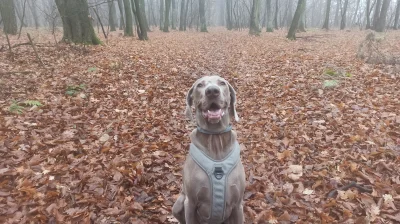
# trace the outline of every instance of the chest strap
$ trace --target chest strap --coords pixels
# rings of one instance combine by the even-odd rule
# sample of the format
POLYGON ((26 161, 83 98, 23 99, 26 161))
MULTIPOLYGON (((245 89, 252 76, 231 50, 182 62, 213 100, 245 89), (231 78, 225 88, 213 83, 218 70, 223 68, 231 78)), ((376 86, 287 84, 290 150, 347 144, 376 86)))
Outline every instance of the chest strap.
POLYGON ((192 143, 190 145, 189 153, 193 160, 202 168, 204 172, 208 175, 211 186, 211 199, 212 203, 211 210, 211 214, 208 220, 208 223, 222 223, 224 218, 225 208, 225 196, 227 184, 227 178, 240 159, 240 147, 237 141, 234 142, 233 148, 229 154, 225 158, 221 160, 215 160, 206 155, 204 152, 199 149, 192 143))

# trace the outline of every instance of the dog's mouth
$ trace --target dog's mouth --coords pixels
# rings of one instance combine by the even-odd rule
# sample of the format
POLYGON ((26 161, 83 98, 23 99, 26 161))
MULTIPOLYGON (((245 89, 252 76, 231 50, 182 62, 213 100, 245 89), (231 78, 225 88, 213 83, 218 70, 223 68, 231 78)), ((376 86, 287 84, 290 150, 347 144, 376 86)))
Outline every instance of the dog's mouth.
POLYGON ((211 103, 207 109, 202 111, 202 113, 203 117, 211 123, 218 123, 221 119, 222 117, 225 113, 222 107, 216 103, 211 103))

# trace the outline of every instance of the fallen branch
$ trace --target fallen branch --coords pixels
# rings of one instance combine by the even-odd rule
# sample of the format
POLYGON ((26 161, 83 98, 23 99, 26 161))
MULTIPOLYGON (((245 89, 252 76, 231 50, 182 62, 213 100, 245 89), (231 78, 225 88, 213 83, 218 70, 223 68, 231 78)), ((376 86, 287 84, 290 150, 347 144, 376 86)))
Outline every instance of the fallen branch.
POLYGON ((26 74, 35 73, 35 71, 11 71, 7 72, 0 72, 0 75, 14 74, 18 74, 18 73, 22 74, 26 74))
POLYGON ((6 37, 9 48, 10 58, 11 56, 12 61, 14 61, 13 54, 11 47, 11 46, 7 32, 5 32, 6 37))
POLYGON ((41 59, 39 55, 33 42, 29 33, 27 33, 28 38, 34 51, 37 58, 42 66, 44 67, 44 64, 41 59))
POLYGON ((328 194, 327 198, 331 198, 335 197, 338 191, 345 191, 353 187, 357 188, 360 192, 363 192, 372 193, 373 190, 369 188, 368 188, 356 183, 357 182, 352 181, 347 185, 341 187, 333 190, 328 194))

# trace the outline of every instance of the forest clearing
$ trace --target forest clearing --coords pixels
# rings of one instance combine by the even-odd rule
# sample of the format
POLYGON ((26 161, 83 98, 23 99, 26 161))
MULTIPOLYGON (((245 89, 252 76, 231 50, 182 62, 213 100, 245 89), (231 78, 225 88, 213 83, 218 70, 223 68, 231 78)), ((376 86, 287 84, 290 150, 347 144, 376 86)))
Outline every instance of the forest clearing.
MULTIPOLYGON (((4 25, 0 31, 0 223, 178 223, 171 210, 182 189, 182 170, 191 142, 189 135, 197 124, 184 116, 188 91, 196 80, 204 76, 218 75, 226 79, 236 92, 236 108, 240 121, 231 121, 240 145, 240 155, 244 168, 246 185, 243 198, 244 223, 400 223, 400 33, 394 7, 388 11, 395 29, 378 30, 386 25, 363 29, 365 13, 357 5, 367 3, 367 12, 382 1, 350 2, 349 7, 352 27, 335 29, 340 23, 326 17, 318 22, 318 7, 327 4, 329 8, 332 1, 310 1, 306 12, 316 16, 305 19, 310 26, 305 32, 297 32, 306 6, 286 1, 270 5, 254 0, 227 6, 242 12, 243 20, 222 17, 221 24, 210 25, 219 15, 207 16, 200 15, 226 7, 223 2, 206 1, 206 13, 200 3, 190 3, 201 13, 179 18, 191 23, 180 32, 164 20, 164 2, 154 4, 146 0, 147 10, 162 6, 160 14, 140 15, 142 0, 123 1, 133 7, 108 18, 106 13, 122 1, 104 1, 101 8, 89 12, 96 19, 88 20, 81 39, 66 28, 69 10, 60 10, 67 0, 56 0, 46 13, 47 25, 34 27, 32 7, 25 27, 22 23, 7 27, 7 15, 0 9, 4 25), (272 16, 252 16, 261 8, 278 10, 279 5, 281 24, 266 32, 273 21, 272 16), (131 30, 110 31, 111 18, 127 24, 132 12, 131 30), (285 25, 284 6, 291 8, 299 23, 285 25), (141 22, 147 15, 149 31, 141 22), (256 24, 265 19, 265 25, 256 24), (157 27, 159 21, 165 29, 157 27), (322 26, 334 25, 334 29, 322 26)), ((25 0, 14 0, 20 11, 16 21, 25 21, 25 0)), ((337 9, 346 18, 347 0, 345 6, 339 5, 337 9)), ((188 8, 182 1, 173 2, 177 14, 178 5, 188 8)), ((89 1, 89 8, 97 7, 97 0, 89 1)), ((382 12, 390 1, 383 0, 382 12)))

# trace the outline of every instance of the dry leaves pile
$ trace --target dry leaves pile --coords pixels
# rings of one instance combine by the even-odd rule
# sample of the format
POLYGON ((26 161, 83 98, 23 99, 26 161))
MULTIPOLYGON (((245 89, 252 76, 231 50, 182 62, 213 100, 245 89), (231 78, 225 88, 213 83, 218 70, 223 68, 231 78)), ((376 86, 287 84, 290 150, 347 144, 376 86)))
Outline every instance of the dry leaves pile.
MULTIPOLYGON (((242 159, 246 169, 247 185, 245 196, 246 223, 400 223, 400 76, 396 72, 396 67, 366 64, 355 57, 358 45, 366 35, 363 31, 333 32, 310 31, 294 42, 287 41, 283 32, 277 32, 256 38, 248 36, 246 32, 230 32, 222 30, 212 30, 207 34, 192 32, 150 33, 151 41, 143 42, 113 34, 107 45, 94 47, 69 46, 61 44, 57 47, 42 45, 38 50, 47 69, 40 67, 32 50, 25 45, 14 50, 15 62, 6 57, 6 51, 0 52, 0 72, 29 70, 35 72, 28 74, 0 74, 0 223, 91 223, 131 222, 136 223, 172 223, 171 208, 181 187, 181 168, 188 150, 188 134, 194 126, 183 117, 185 92, 198 77, 216 72, 228 79, 238 92, 238 112, 242 121, 234 124, 242 149, 242 159), (44 106, 25 107, 20 115, 8 111, 12 100, 39 100, 44 106), (337 72, 333 86, 324 86, 327 70, 337 72), (357 184, 346 188, 353 180, 357 184)), ((387 33, 387 38, 396 50, 400 50, 398 33, 387 33)), ((51 34, 35 34, 36 41, 42 43, 53 38, 51 34)), ((5 44, 5 38, 1 35, 0 44, 5 44)), ((19 42, 12 38, 13 45, 19 42)))

